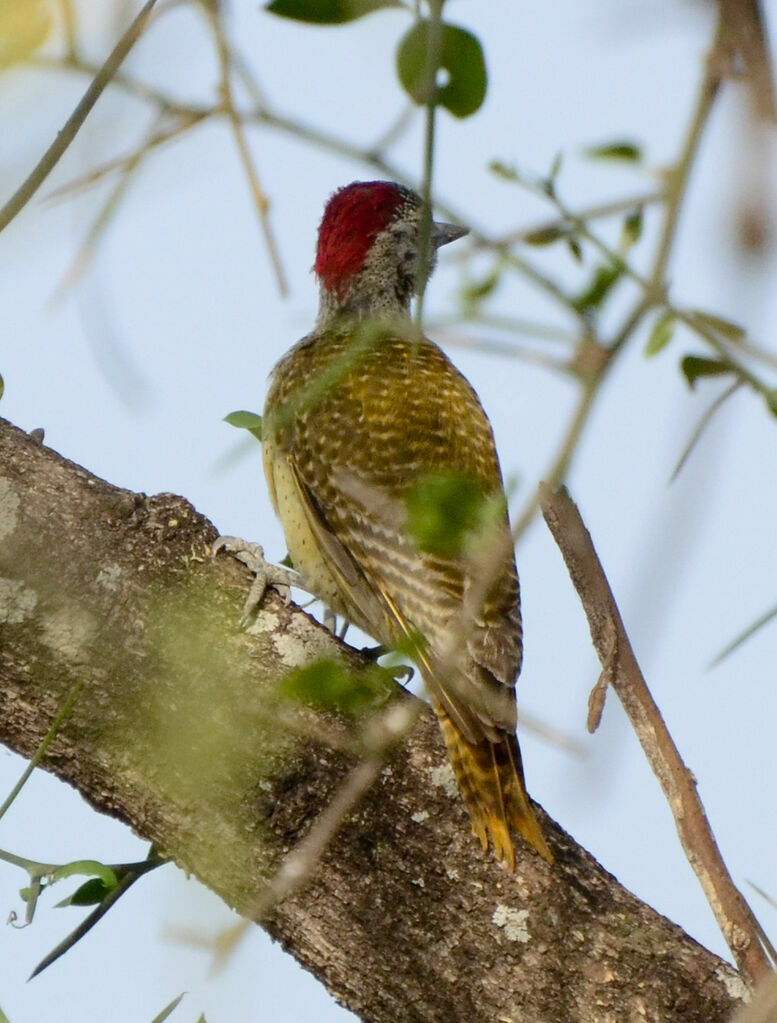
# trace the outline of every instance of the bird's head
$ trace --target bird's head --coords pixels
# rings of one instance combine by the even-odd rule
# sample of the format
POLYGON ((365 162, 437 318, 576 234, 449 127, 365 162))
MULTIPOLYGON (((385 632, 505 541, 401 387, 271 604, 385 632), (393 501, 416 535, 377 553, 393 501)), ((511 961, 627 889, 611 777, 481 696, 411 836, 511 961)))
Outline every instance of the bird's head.
MULTIPOLYGON (((363 317, 376 317, 406 315, 417 283, 419 252, 419 237, 423 206, 421 198, 411 190, 392 181, 352 182, 335 192, 326 205, 319 230, 315 269, 321 287, 322 317, 347 314, 363 317)), ((427 273, 434 268, 437 248, 466 234, 466 228, 432 221, 427 273)))

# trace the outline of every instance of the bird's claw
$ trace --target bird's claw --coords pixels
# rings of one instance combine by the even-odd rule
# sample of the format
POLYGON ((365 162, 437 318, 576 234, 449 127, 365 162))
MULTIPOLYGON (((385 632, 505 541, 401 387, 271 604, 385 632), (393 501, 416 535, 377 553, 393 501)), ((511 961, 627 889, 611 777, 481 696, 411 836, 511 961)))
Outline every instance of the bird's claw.
POLYGON ((406 687, 412 679, 414 674, 414 667, 403 663, 391 663, 387 665, 379 665, 378 662, 380 658, 392 652, 392 648, 381 645, 371 647, 365 647, 360 650, 361 654, 367 659, 371 661, 383 671, 387 673, 399 684, 406 687))
POLYGON ((290 601, 290 586, 301 586, 300 575, 292 569, 270 563, 265 560, 263 548, 258 544, 246 541, 240 538, 231 536, 220 536, 212 545, 211 551, 214 558, 222 548, 227 551, 248 568, 255 577, 245 602, 241 619, 241 625, 246 626, 250 621, 263 598, 268 587, 272 587, 278 591, 287 605, 290 601))

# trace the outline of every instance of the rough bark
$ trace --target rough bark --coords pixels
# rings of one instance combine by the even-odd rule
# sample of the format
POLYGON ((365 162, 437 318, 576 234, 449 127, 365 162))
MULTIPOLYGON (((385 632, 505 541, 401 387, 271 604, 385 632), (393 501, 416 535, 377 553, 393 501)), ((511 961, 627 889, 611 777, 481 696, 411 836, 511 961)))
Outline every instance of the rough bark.
MULTIPOLYGON (((295 667, 322 657, 338 657, 355 667, 360 660, 302 612, 270 592, 249 632, 237 626, 248 575, 233 559, 207 555, 217 530, 181 497, 137 495, 109 485, 0 420, 0 741, 21 754, 32 755, 74 683, 87 680, 81 696, 43 765, 74 786, 99 810, 122 820, 249 917, 283 856, 308 830, 353 766, 345 754, 283 731, 271 718, 279 683, 295 667)), ((557 863, 552 867, 521 845, 515 875, 508 874, 474 842, 452 781, 435 721, 425 712, 409 738, 390 755, 374 787, 340 829, 306 887, 281 903, 263 925, 344 1004, 367 1021, 596 1023, 634 1021, 714 1023, 728 1018, 743 988, 734 970, 628 892, 550 819, 541 817, 557 863)))

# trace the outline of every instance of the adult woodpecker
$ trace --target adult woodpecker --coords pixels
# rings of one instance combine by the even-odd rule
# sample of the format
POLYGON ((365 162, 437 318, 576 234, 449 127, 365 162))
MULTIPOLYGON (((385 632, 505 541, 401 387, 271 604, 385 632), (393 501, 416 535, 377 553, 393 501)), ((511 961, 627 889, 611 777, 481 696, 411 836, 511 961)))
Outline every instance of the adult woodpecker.
MULTIPOLYGON (((426 689, 441 726, 451 763, 476 836, 513 869, 515 856, 509 829, 513 826, 546 861, 553 859, 528 799, 517 737, 514 687, 522 656, 519 585, 492 428, 473 389, 436 344, 415 332, 409 314, 419 272, 422 201, 414 192, 390 181, 353 182, 330 197, 319 228, 315 269, 320 285, 320 308, 314 331, 300 341, 276 364, 264 411, 263 432, 264 465, 272 501, 281 520, 292 560, 307 588, 333 610, 389 648, 412 641, 426 689), (462 544, 423 543, 410 526, 410 508, 427 482, 449 478, 453 474, 474 485, 493 510, 479 545, 470 535, 462 544)), ((466 234, 463 228, 432 222, 426 267, 433 270, 437 248, 466 234)))

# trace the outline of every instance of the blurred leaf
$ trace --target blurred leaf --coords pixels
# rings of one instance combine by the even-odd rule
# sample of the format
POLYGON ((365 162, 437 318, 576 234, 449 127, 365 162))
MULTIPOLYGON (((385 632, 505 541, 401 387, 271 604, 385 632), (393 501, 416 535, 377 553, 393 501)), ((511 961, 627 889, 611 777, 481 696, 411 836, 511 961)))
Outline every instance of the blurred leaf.
POLYGON ((567 229, 559 225, 552 225, 529 233, 523 236, 523 240, 526 244, 537 246, 544 246, 552 244, 561 239, 567 239, 569 233, 567 229))
POLYGON ((621 244, 624 249, 628 250, 639 240, 642 234, 644 219, 644 211, 641 205, 624 219, 621 240, 621 244))
POLYGON ((109 866, 95 860, 78 860, 60 866, 52 873, 50 883, 54 883, 65 878, 75 875, 90 875, 102 880, 109 890, 115 888, 119 880, 114 870, 109 866))
POLYGON ((107 894, 112 890, 112 886, 107 886, 101 878, 95 877, 85 882, 69 896, 56 904, 56 908, 63 908, 69 906, 82 906, 95 905, 101 903, 107 894))
POLYGON ((512 183, 520 183, 521 179, 518 173, 517 169, 514 165, 510 165, 498 160, 491 160, 488 165, 488 170, 496 176, 512 183))
POLYGON ((251 433, 257 440, 262 441, 262 416, 255 413, 243 410, 238 410, 228 414, 224 417, 223 421, 235 427, 244 429, 251 433))
POLYGON ((651 357, 657 354, 667 346, 673 337, 676 321, 674 314, 670 313, 665 313, 658 318, 654 324, 645 347, 644 353, 647 357, 651 357))
POLYGON ((51 28, 52 22, 49 4, 42 0, 0 0, 0 69, 25 59, 45 42, 51 28))
POLYGON ((583 260, 583 255, 581 246, 577 238, 570 236, 567 239, 567 245, 572 256, 578 263, 582 264, 583 260))
POLYGON ((375 703, 376 690, 368 674, 351 672, 338 662, 330 659, 322 659, 288 674, 283 680, 280 687, 282 695, 296 703, 327 711, 333 710, 352 715, 375 703))
POLYGON ((548 189, 551 195, 555 190, 555 185, 563 164, 563 155, 560 151, 554 157, 547 180, 548 185, 548 189))
POLYGON ((777 416, 777 389, 771 389, 766 391, 764 397, 767 407, 771 414, 777 416))
POLYGON ((154 1017, 151 1023, 164 1023, 181 1002, 186 993, 187 992, 183 992, 173 1000, 154 1017))
POLYGON ((746 330, 739 325, 720 317, 710 313, 697 310, 693 310, 689 315, 700 324, 709 328, 732 342, 740 342, 746 337, 746 330))
POLYGON ((464 554, 466 541, 483 523, 483 515, 487 501, 482 485, 467 474, 453 472, 427 475, 419 479, 410 490, 407 497, 408 516, 406 526, 408 533, 418 543, 420 550, 445 557, 456 557, 464 554))
POLYGON ((681 363, 681 369, 690 387, 694 387, 697 380, 703 377, 711 377, 732 374, 734 371, 729 363, 699 356, 690 355, 683 357, 681 363))
POLYGON ((595 159, 627 161, 628 162, 639 162, 642 158, 642 151, 640 145, 628 140, 618 140, 585 149, 584 153, 587 157, 595 159))
POLYGON ((0 376, 0 399, 1 399, 4 393, 4 381, 1 373, 0 376))
MULTIPOLYGON (((483 103, 487 88, 487 72, 481 44, 473 34, 458 26, 442 24, 441 31, 439 66, 448 72, 448 82, 437 89, 437 102, 459 119, 476 112, 483 103)), ((423 105, 429 101, 429 84, 427 80, 427 56, 430 26, 428 21, 422 20, 413 25, 400 42, 396 57, 398 77, 404 89, 416 103, 423 105)))
POLYGON ((269 13, 288 18, 313 24, 340 24, 349 22, 383 8, 403 6, 396 0, 273 0, 264 7, 269 13))
POLYGON ((482 301, 494 292, 502 279, 502 270, 500 266, 494 268, 486 275, 478 281, 473 281, 462 288, 461 294, 461 298, 465 305, 470 306, 478 303, 482 301))
POLYGON ((9 1019, 8 1018, 2 1010, 1 1008, 0 1011, 0 1023, 10 1023, 9 1019))
POLYGON ((762 628, 775 618, 777 618, 777 606, 775 606, 761 616, 734 639, 715 657, 708 667, 712 668, 720 663, 762 628))
POLYGON ((624 269, 623 264, 609 264, 597 267, 590 283, 574 301, 574 307, 581 312, 593 310, 600 308, 608 294, 623 275, 624 269))

